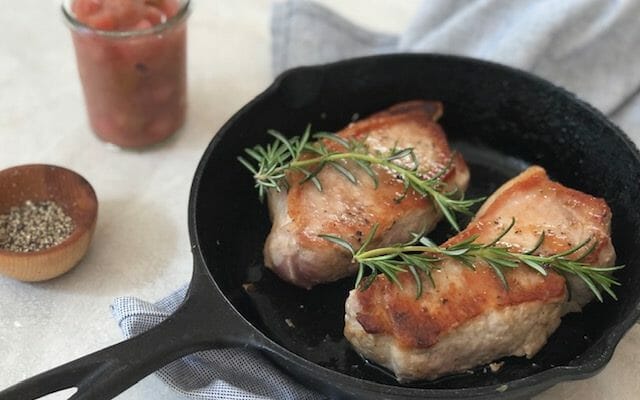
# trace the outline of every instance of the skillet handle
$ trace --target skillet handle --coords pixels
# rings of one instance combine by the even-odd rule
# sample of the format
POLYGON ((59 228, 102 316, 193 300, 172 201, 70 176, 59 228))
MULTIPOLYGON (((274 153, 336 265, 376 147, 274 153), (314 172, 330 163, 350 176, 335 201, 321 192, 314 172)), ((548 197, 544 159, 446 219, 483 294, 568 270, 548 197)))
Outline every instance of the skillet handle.
POLYGON ((23 400, 36 399, 48 394, 74 387, 79 389, 69 400, 96 400, 111 399, 157 369, 182 356, 201 350, 219 347, 244 346, 258 346, 261 338, 245 320, 238 316, 207 273, 201 260, 196 256, 193 276, 185 301, 177 311, 155 327, 137 336, 35 376, 6 389, 0 393, 0 400, 23 400), (207 319, 216 323, 207 324, 207 319))

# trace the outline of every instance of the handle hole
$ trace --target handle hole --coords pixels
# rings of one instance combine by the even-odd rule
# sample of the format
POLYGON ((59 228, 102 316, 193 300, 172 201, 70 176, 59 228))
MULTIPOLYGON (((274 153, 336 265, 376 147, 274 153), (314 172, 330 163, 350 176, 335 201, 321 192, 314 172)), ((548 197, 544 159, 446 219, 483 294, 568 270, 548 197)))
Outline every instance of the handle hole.
POLYGON ((38 400, 65 400, 69 399, 76 393, 78 389, 75 387, 71 387, 73 388, 69 388, 65 389, 52 393, 46 395, 42 397, 39 397, 38 400))

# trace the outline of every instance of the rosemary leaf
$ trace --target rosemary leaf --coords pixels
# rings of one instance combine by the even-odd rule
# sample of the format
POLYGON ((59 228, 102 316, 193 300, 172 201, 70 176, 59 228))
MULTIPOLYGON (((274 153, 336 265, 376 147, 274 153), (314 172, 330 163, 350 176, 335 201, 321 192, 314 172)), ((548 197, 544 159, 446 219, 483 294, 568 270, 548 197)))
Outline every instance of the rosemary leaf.
POLYGON ((348 181, 354 184, 357 184, 358 182, 356 178, 351 171, 349 171, 346 167, 342 165, 338 162, 331 162, 331 167, 341 174, 346 177, 348 181))
POLYGON ((522 254, 528 255, 532 254, 539 249, 543 242, 545 238, 545 234, 543 230, 541 234, 538 239, 538 240, 534 246, 528 251, 527 251, 522 254))
POLYGON ((422 293, 422 280, 418 274, 415 267, 409 264, 408 269, 413 276, 414 279, 416 283, 416 289, 417 287, 416 294, 416 298, 417 298, 421 297, 422 293))
POLYGON ((351 244, 347 241, 335 235, 322 234, 318 236, 320 237, 331 242, 348 250, 351 254, 355 254, 355 251, 351 244))
POLYGON ((389 155, 386 159, 387 161, 391 161, 398 160, 404 158, 413 154, 413 148, 406 148, 389 155))
POLYGON ((493 246, 497 243, 512 229, 515 224, 515 218, 512 218, 510 223, 507 228, 503 230, 500 234, 489 243, 483 246, 486 248, 492 247, 493 246))
POLYGON ((350 149, 350 143, 345 139, 337 135, 326 132, 318 132, 313 135, 314 139, 326 139, 330 141, 334 142, 346 149, 350 149))
POLYGON ((365 161, 361 160, 355 160, 356 164, 372 179, 374 186, 374 188, 378 189, 379 181, 377 175, 373 170, 370 165, 370 164, 365 161))
MULTIPOLYGON (((535 270, 539 273, 544 276, 547 276, 548 273, 540 263, 535 261, 528 258, 522 258, 520 260, 528 266, 535 270)), ((524 253, 528 255, 532 253, 524 253)))
POLYGON ((251 164, 246 160, 242 157, 240 156, 236 159, 241 163, 254 175, 255 175, 258 173, 254 166, 251 164))

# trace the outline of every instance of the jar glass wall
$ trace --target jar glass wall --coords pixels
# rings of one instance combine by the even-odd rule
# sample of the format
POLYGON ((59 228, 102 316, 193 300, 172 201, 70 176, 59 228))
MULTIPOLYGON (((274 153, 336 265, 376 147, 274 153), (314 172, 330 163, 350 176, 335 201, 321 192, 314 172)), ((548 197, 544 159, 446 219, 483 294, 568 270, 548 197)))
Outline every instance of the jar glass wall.
MULTIPOLYGON (((162 13, 126 22, 125 30, 118 26, 119 20, 128 17, 122 13, 115 15, 113 10, 106 9, 86 14, 94 19, 80 15, 81 0, 69 0, 63 2, 62 10, 71 32, 90 125, 97 136, 107 142, 123 147, 141 147, 156 143, 170 136, 183 125, 186 112, 186 21, 190 11, 190 0, 166 0, 160 3, 173 7, 164 18, 162 13)), ((109 0, 84 0, 88 5, 97 7, 109 0)))

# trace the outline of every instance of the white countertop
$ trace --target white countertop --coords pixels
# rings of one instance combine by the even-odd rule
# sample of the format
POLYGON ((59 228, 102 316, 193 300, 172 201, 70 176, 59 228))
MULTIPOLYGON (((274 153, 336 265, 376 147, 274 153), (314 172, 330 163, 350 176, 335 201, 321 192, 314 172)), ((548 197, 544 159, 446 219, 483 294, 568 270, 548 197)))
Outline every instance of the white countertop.
MULTIPOLYGON (((0 169, 24 163, 51 163, 74 169, 92 183, 99 199, 99 217, 93 243, 85 259, 70 273, 48 282, 29 285, 0 276, 0 389, 40 372, 120 341, 122 336, 108 309, 113 297, 131 295, 152 301, 162 298, 190 279, 191 259, 187 228, 187 205, 192 176, 206 146, 219 127, 240 107, 271 83, 270 64, 269 10, 273 0, 195 1, 189 25, 188 81, 189 85, 189 108, 186 126, 174 137, 160 146, 140 152, 118 150, 102 143, 89 131, 70 37, 59 12, 59 1, 21 0, 3 8, 0 18, 4 38, 0 46, 0 169)), ((597 376, 588 380, 561 384, 541 395, 537 399, 636 399, 640 389, 640 326, 635 326, 622 341, 609 365, 597 376)), ((364 26, 384 31, 398 30, 407 22, 419 1, 377 1, 375 9, 367 0, 320 0, 364 26)), ((118 399, 183 399, 152 375, 122 394, 118 399)))

